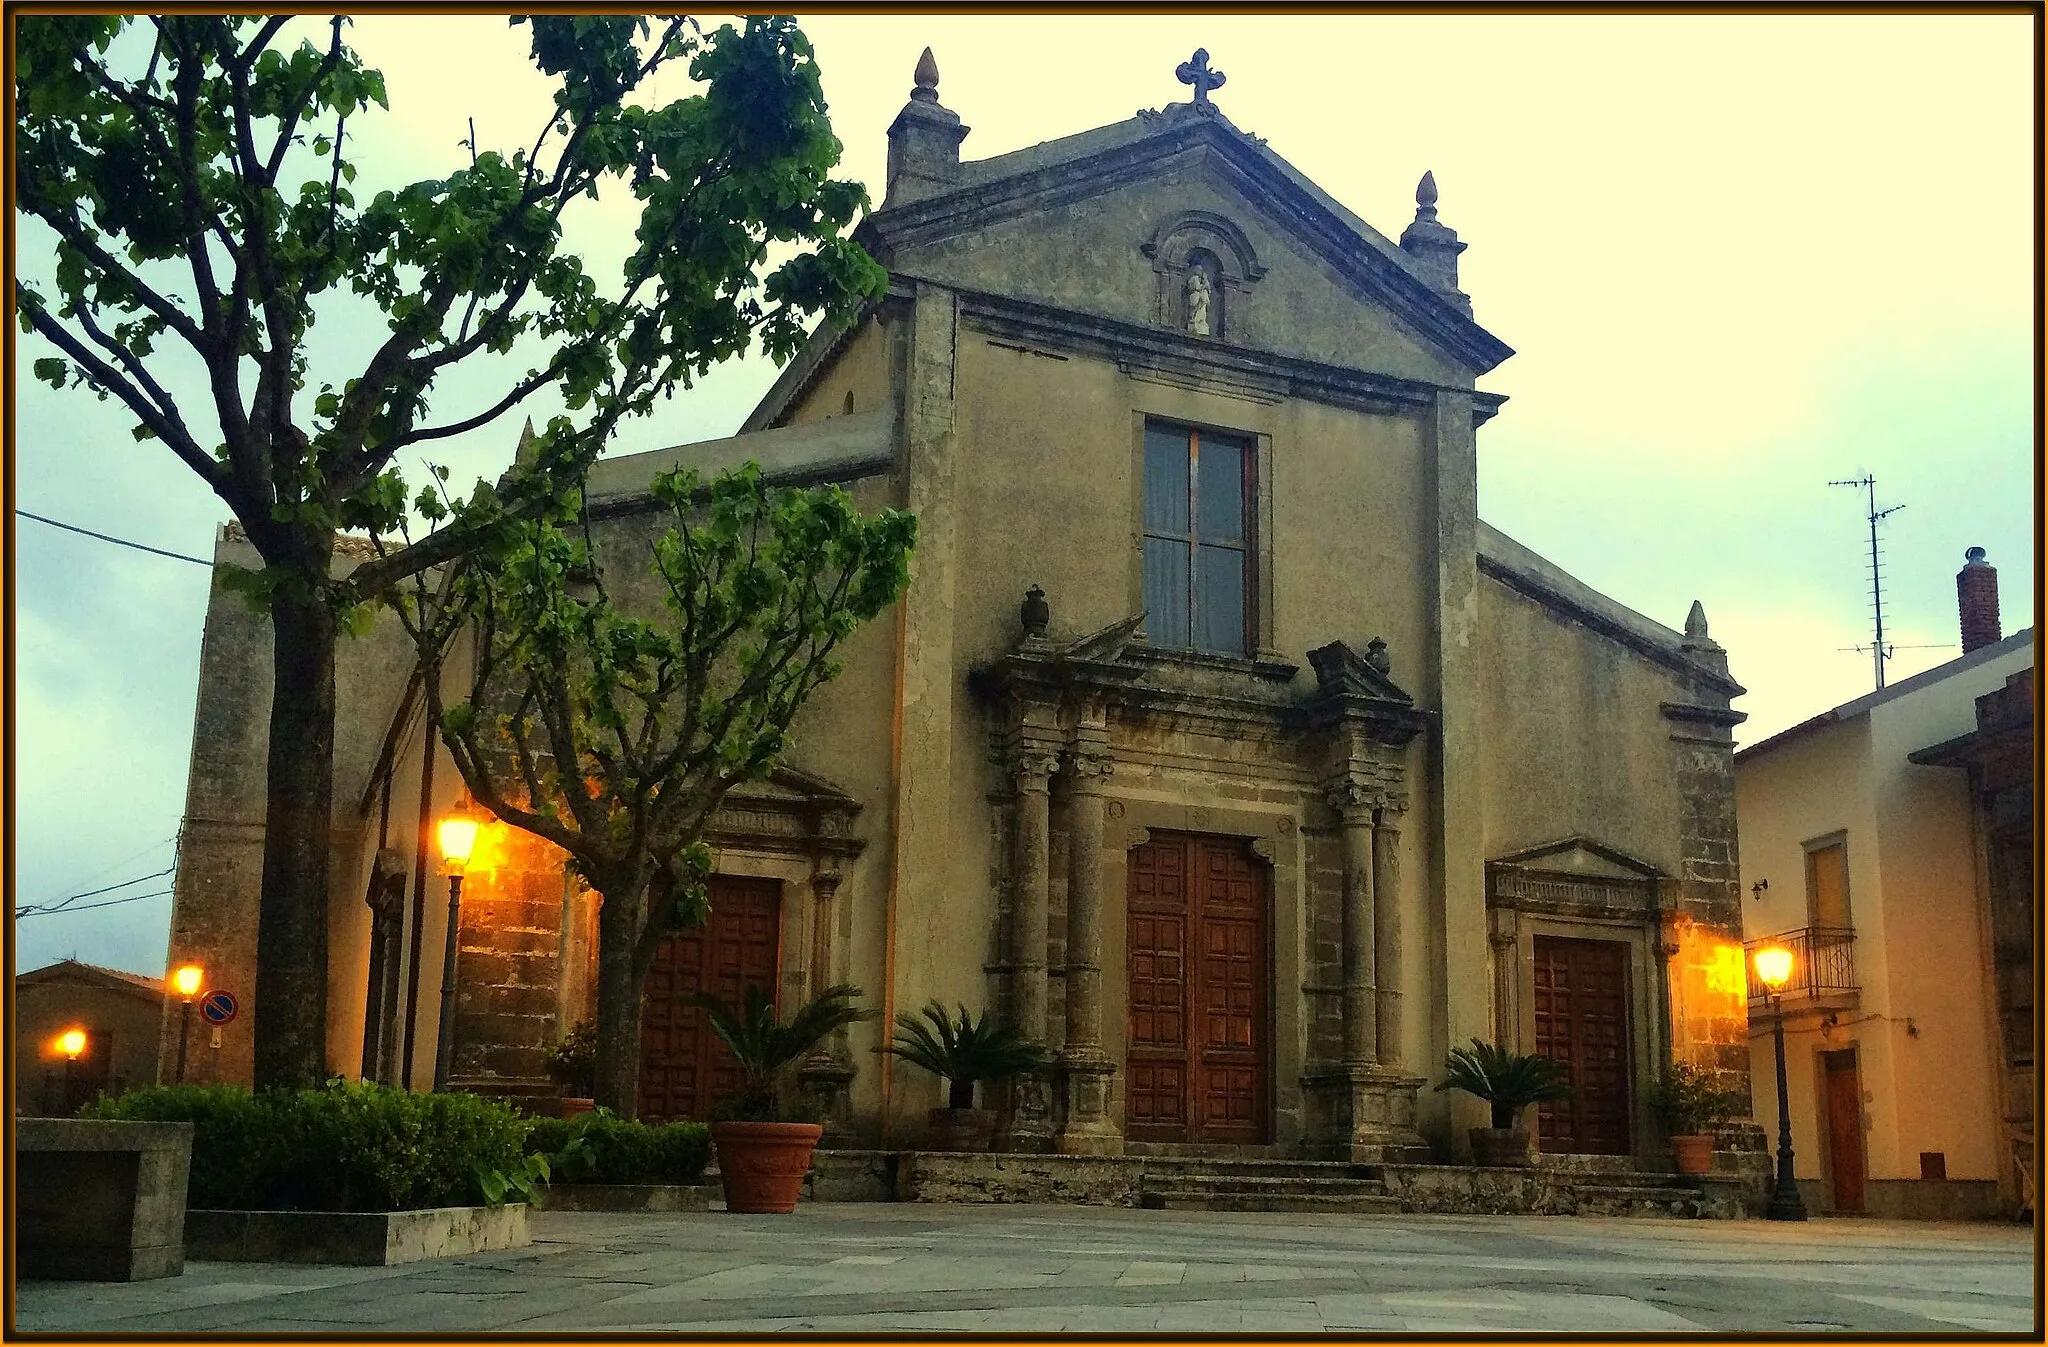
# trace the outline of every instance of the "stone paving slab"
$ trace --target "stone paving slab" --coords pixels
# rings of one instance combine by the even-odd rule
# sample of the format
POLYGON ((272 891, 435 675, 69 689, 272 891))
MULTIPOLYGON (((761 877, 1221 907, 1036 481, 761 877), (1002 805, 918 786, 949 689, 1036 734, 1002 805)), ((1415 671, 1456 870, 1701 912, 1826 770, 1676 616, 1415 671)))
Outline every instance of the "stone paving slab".
POLYGON ((143 1283, 24 1283, 17 1288, 15 1330, 118 1333, 503 1332, 880 1333, 1559 1333, 2036 1332, 2032 1231, 2009 1226, 1816 1219, 1803 1224, 1544 1217, 1216 1213, 1063 1207, 804 1203, 795 1215, 536 1212, 532 1248, 376 1269, 189 1262, 183 1277, 143 1283))

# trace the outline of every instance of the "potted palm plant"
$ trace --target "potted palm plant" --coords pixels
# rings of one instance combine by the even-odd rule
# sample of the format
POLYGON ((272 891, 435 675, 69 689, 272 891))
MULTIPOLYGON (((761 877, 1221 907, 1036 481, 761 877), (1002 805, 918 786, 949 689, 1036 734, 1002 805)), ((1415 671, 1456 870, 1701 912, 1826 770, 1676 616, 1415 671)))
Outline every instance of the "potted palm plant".
POLYGON ((741 1089, 713 1107, 710 1128, 728 1212, 792 1213, 822 1129, 816 1121, 800 1120, 788 1103, 785 1078, 791 1066, 834 1030, 869 1016, 851 1004, 862 992, 843 983, 825 989, 782 1022, 767 989, 758 985, 747 987, 737 1010, 704 993, 691 1000, 706 1012, 709 1026, 731 1052, 742 1073, 741 1089))
POLYGON ((1740 1096, 1718 1088, 1711 1073, 1687 1061, 1673 1061, 1664 1070, 1650 1093, 1650 1103, 1670 1137, 1678 1172, 1695 1175, 1711 1172, 1714 1144, 1712 1129, 1741 1110, 1740 1096))
POLYGON ((1446 1064, 1446 1078, 1436 1089, 1461 1089, 1487 1102, 1491 1106, 1492 1127, 1470 1129, 1469 1135, 1475 1163, 1484 1166, 1527 1166, 1530 1162, 1529 1136, 1518 1124, 1522 1112, 1531 1104, 1568 1096, 1571 1091, 1564 1065, 1550 1058, 1521 1053, 1474 1038, 1471 1047, 1451 1049, 1446 1064))
POLYGON ((991 1147, 997 1117, 993 1110, 974 1107, 976 1082, 993 1083, 1024 1076, 1049 1064, 1052 1055, 1044 1046, 1025 1038, 1014 1025, 990 1023, 988 1011, 976 1018, 961 1004, 957 1019, 950 1018, 940 1001, 932 999, 917 1016, 898 1014, 897 1033, 891 1044, 880 1049, 937 1075, 947 1082, 947 1104, 928 1113, 933 1138, 941 1149, 979 1151, 991 1147))
POLYGON ((546 1050, 542 1061, 549 1076, 563 1092, 561 1111, 563 1118, 567 1119, 592 1111, 596 1054, 596 1035, 594 1021, 584 1020, 577 1023, 563 1039, 546 1050))

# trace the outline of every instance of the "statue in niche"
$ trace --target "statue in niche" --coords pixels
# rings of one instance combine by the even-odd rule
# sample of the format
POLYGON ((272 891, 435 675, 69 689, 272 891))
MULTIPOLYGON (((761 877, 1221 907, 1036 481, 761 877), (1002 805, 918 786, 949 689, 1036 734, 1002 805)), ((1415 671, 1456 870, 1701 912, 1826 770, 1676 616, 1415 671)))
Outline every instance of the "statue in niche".
POLYGON ((1211 308, 1213 295, 1211 282, 1205 268, 1197 266, 1188 273, 1185 292, 1186 329, 1193 335, 1212 336, 1211 308))

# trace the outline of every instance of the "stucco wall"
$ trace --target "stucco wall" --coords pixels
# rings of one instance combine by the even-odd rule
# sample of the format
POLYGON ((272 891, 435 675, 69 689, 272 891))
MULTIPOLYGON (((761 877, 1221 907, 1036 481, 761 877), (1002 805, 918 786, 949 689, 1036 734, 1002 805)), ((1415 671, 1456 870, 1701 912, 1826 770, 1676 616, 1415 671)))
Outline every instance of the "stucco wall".
MULTIPOLYGON (((1824 1175, 1828 1156, 1819 1092, 1820 1053, 1854 1046, 1863 1094, 1867 1175, 1872 1181, 1919 1180, 1922 1151, 1941 1151, 1951 1180, 1998 1179, 2005 1162, 1999 1140, 1989 983, 1985 972, 1966 779, 1958 772, 1911 764, 1907 754, 1974 729, 1974 700, 2032 661, 2032 650, 2021 648, 1878 702, 1862 713, 1799 734, 1742 759, 1736 772, 1744 891, 1766 879, 1770 890, 1760 901, 1745 900, 1745 930, 1750 939, 1808 925, 1804 877, 1804 844, 1840 831, 1846 843, 1858 989, 1855 1005, 1837 1011, 1833 1027, 1795 1008, 1787 1023, 1788 1090, 1798 1172, 1803 1180, 1824 1175)), ((1752 1039, 1758 1120, 1774 1130, 1777 1117, 1769 1020, 1759 1016, 1752 1039)))
MULTIPOLYGON (((115 988, 78 978, 57 975, 31 981, 17 980, 10 1018, 14 1042, 16 1114, 36 1115, 61 1108, 67 1059, 56 1040, 66 1031, 78 1027, 90 1035, 88 1050, 79 1060, 79 1080, 103 1080, 109 1093, 156 1083, 158 1072, 158 1039, 164 999, 140 989, 115 988), (100 1063, 89 1060, 95 1052, 104 1056, 100 1063)), ((203 1050, 204 1029, 194 1027, 194 1053, 203 1050)), ((167 1077, 175 1060, 175 1046, 164 1070, 167 1077)))

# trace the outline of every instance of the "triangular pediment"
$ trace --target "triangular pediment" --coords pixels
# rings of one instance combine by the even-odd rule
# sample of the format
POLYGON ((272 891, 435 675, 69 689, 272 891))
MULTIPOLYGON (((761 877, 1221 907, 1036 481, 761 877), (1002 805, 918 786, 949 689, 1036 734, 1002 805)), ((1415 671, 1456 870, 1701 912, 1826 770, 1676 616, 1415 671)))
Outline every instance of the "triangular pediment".
POLYGON ((893 274, 1094 316, 1193 333, 1219 344, 1433 384, 1465 385, 1513 353, 1427 279, 1395 242, 1351 213, 1263 144, 1216 115, 1190 115, 1184 105, 1069 140, 961 166, 962 186, 872 214, 856 234, 893 274), (1199 249, 1215 283, 1202 302, 1213 331, 1205 332, 1181 310, 1185 255, 1199 249))
POLYGON ((740 783, 729 792, 727 799, 770 805, 813 805, 837 808, 858 808, 858 801, 825 778, 787 765, 778 765, 765 780, 740 783))
POLYGON ((1583 836, 1575 836, 1521 850, 1496 858, 1492 864, 1585 878, 1640 881, 1658 877, 1661 872, 1649 863, 1583 836))

